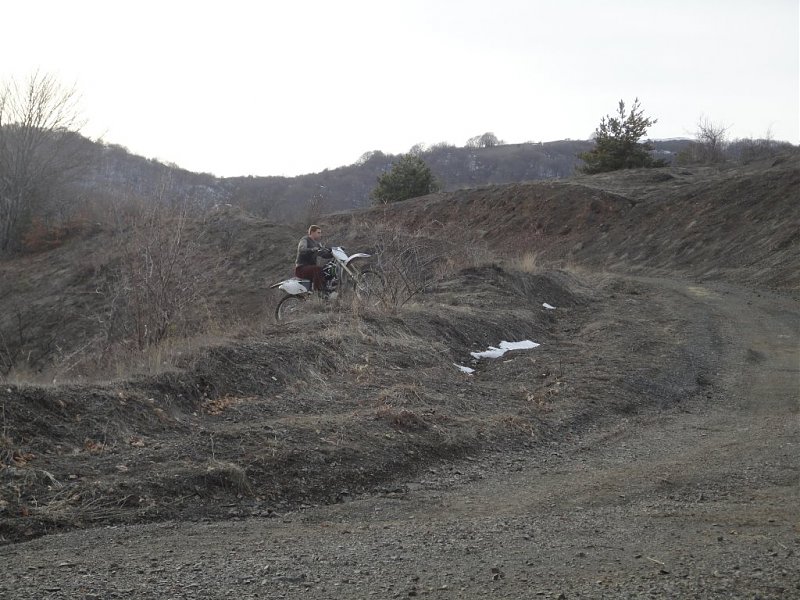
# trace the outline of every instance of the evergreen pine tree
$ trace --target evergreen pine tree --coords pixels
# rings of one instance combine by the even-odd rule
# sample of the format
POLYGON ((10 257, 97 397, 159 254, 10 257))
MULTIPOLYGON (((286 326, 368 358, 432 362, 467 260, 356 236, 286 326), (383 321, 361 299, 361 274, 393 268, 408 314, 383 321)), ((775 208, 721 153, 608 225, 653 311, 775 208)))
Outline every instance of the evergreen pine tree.
POLYGON ((377 179, 377 186, 373 189, 371 196, 376 204, 382 204, 400 201, 411 198, 421 196, 438 191, 440 187, 427 164, 418 155, 409 153, 401 156, 399 161, 394 164, 391 170, 380 175, 377 179))
POLYGON ((603 118, 595 132, 595 147, 590 151, 577 155, 586 164, 579 168, 584 173, 592 174, 623 169, 666 166, 664 160, 656 160, 651 156, 652 146, 648 143, 643 143, 639 140, 646 134, 647 128, 656 123, 656 119, 645 117, 637 97, 631 108, 630 113, 626 113, 624 101, 619 101, 617 116, 607 116, 603 118))

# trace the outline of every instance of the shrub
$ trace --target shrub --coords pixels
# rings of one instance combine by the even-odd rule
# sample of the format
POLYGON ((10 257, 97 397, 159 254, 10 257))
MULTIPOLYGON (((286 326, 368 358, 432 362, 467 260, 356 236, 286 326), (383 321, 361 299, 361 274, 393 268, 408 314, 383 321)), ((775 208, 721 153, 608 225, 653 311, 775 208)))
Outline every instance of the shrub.
POLYGON ((400 201, 439 191, 440 187, 428 166, 420 156, 413 154, 407 154, 400 157, 399 161, 395 163, 390 171, 384 173, 377 178, 377 186, 373 189, 371 196, 376 204, 383 204, 400 201))
POLYGON ((595 133, 595 146, 592 150, 577 155, 585 163, 580 169, 583 173, 591 174, 633 168, 666 166, 666 161, 654 159, 651 155, 653 149, 651 144, 639 142, 649 127, 658 121, 645 116, 637 98, 627 114, 623 99, 619 101, 616 117, 609 116, 603 117, 595 133))

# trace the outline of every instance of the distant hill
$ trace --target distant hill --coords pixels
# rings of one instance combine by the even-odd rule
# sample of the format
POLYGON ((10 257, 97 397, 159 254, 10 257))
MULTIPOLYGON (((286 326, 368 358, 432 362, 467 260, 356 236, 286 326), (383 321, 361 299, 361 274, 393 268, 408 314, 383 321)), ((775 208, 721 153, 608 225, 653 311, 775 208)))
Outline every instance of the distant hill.
MULTIPOLYGON (((308 221, 321 214, 366 207, 371 203, 370 194, 380 174, 390 169, 397 156, 377 151, 367 153, 355 164, 294 177, 258 176, 219 178, 212 175, 196 173, 131 154, 122 146, 98 145, 91 173, 80 186, 101 200, 132 198, 162 198, 167 201, 188 199, 203 205, 231 204, 244 208, 255 215, 279 222, 308 221)), ((490 147, 458 147, 441 144, 419 152, 446 191, 484 185, 565 178, 573 175, 579 162, 577 155, 591 148, 594 143, 586 140, 561 140, 541 143, 501 144, 490 147)), ((656 155, 671 162, 674 155, 689 144, 688 140, 653 141, 656 155)))

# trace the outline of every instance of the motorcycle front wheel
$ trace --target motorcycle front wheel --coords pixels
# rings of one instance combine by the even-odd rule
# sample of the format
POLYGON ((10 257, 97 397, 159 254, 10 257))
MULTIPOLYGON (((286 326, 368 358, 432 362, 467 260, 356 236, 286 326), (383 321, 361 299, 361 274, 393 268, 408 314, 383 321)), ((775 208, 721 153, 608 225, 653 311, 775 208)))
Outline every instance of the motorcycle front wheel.
POLYGON ((278 303, 275 308, 274 315, 276 322, 285 323, 294 321, 307 311, 310 300, 306 295, 285 295, 278 303))
POLYGON ((369 270, 365 270, 360 272, 355 283, 355 289, 357 298, 362 302, 369 305, 376 306, 380 304, 384 301, 384 293, 385 281, 383 275, 375 271, 369 270))

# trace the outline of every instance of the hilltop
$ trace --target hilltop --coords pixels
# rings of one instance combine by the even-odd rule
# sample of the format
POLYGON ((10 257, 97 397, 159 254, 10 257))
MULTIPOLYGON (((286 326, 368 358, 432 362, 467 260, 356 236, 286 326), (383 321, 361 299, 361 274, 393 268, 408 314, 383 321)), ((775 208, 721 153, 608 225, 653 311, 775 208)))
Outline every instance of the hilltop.
POLYGON ((136 352, 109 325, 109 301, 129 230, 96 228, 75 232, 57 248, 1 262, 0 323, 6 359, 15 358, 1 387, 0 528, 9 575, 0 590, 28 599, 54 587, 64 594, 104 593, 113 585, 146 598, 187 585, 190 564, 199 597, 279 595, 327 597, 461 593, 465 597, 545 595, 709 596, 779 595, 797 588, 796 484, 797 350, 800 337, 800 162, 795 151, 747 166, 675 167, 451 190, 391 205, 329 214, 321 218, 327 241, 373 254, 392 280, 404 275, 412 287, 393 306, 369 309, 353 303, 323 306, 304 321, 282 326, 272 323, 272 283, 287 276, 300 230, 225 206, 187 221, 198 293, 178 324, 186 335, 136 352), (83 554, 68 561, 84 570, 82 583, 65 573, 32 579, 29 568, 61 561, 76 544, 83 554), (540 343, 534 350, 515 350, 496 360, 471 356, 504 340, 540 343))
MULTIPOLYGON (((320 214, 371 206, 370 196, 379 175, 391 168, 398 156, 376 150, 367 152, 352 164, 293 177, 248 175, 235 177, 217 177, 208 173, 193 173, 174 165, 134 155, 121 146, 86 142, 91 167, 84 175, 74 193, 78 202, 86 202, 91 210, 107 210, 124 201, 139 198, 163 201, 185 200, 201 206, 232 204, 271 221, 289 223, 316 219, 320 214)), ((565 178, 573 175, 580 162, 578 154, 592 148, 593 142, 586 140, 557 140, 546 142, 531 142, 519 144, 500 144, 488 147, 461 147, 445 144, 415 149, 431 168, 443 190, 450 191, 482 185, 565 178)), ((691 143, 691 140, 654 140, 654 155, 670 162, 691 143)))

